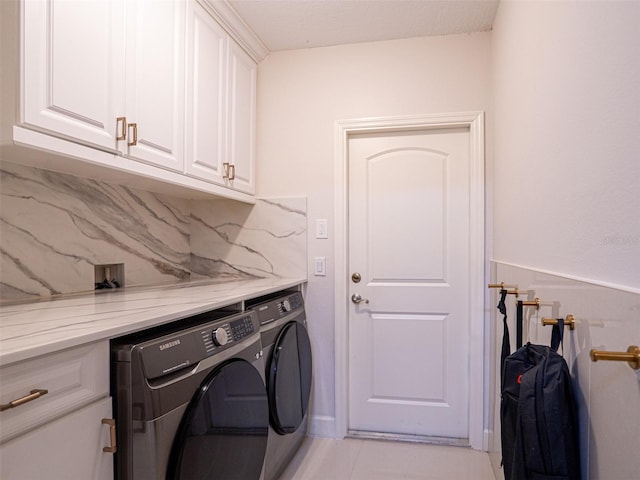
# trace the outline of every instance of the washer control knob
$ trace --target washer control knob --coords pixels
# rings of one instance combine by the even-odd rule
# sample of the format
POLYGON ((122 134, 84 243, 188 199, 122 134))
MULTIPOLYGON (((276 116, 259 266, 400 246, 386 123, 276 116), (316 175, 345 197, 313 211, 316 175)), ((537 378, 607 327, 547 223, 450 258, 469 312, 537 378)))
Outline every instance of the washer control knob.
POLYGON ((215 345, 218 346, 223 346, 227 344, 229 339, 227 333, 225 329, 221 327, 220 327, 213 331, 212 332, 212 339, 215 345))
POLYGON ((292 308, 290 303, 288 299, 285 299, 282 303, 282 308, 283 312, 290 312, 292 308))

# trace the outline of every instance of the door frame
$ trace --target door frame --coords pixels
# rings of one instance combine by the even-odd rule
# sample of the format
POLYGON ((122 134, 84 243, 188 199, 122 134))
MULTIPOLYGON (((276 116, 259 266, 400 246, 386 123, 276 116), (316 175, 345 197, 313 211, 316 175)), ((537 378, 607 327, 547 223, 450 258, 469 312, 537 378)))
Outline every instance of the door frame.
POLYGON ((366 133, 383 133, 454 127, 468 127, 470 138, 470 193, 470 234, 469 332, 469 445, 476 450, 487 450, 489 445, 488 432, 485 432, 485 417, 488 412, 488 393, 484 387, 485 379, 484 339, 486 330, 484 314, 485 246, 485 170, 484 113, 477 111, 468 112, 339 120, 335 124, 335 292, 334 312, 335 344, 335 431, 337 437, 346 437, 348 425, 348 349, 349 343, 347 323, 349 318, 348 287, 348 173, 348 158, 349 140, 352 135, 366 133))

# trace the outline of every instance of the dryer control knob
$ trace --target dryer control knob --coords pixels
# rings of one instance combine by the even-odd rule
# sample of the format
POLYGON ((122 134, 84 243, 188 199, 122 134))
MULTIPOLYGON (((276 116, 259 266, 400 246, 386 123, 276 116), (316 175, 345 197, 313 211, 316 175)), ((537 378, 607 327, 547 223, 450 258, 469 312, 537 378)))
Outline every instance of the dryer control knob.
POLYGON ((213 331, 212 332, 212 339, 215 345, 218 346, 223 346, 227 344, 229 339, 227 333, 225 329, 221 327, 220 327, 213 331))
POLYGON ((292 308, 291 309, 291 305, 288 299, 285 299, 282 303, 282 308, 283 312, 290 312, 292 308))

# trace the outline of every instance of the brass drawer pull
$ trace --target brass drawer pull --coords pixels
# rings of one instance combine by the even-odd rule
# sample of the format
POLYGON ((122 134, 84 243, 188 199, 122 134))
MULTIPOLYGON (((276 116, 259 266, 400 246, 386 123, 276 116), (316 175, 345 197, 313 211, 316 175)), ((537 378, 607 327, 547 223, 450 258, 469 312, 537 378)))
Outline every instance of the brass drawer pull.
POLYGON ((234 164, 230 164, 229 167, 229 180, 234 180, 235 178, 235 166, 234 164))
POLYGON ((229 179, 230 164, 229 162, 225 162, 223 163, 224 173, 223 178, 225 179, 229 179))
POLYGON ((108 453, 114 453, 117 451, 116 438, 116 424, 114 419, 103 418, 101 423, 109 426, 110 434, 110 447, 103 447, 103 452, 108 453))
POLYGON ((640 347, 633 345, 634 346, 629 346, 627 352, 618 352, 604 351, 593 349, 590 352, 591 361, 595 362, 599 360, 618 361, 624 361, 628 362, 629 366, 634 369, 640 369, 640 347))
POLYGON ((137 145, 137 123, 130 123, 129 125, 128 123, 128 128, 133 128, 133 131, 132 140, 126 144, 129 146, 133 146, 137 145))
POLYGON ((0 411, 4 411, 21 405, 27 403, 40 397, 48 393, 48 390, 44 389, 34 389, 27 395, 18 399, 12 401, 6 404, 0 405, 0 411))
POLYGON ((126 121, 126 117, 117 117, 117 123, 116 130, 119 124, 121 123, 120 135, 116 136, 116 140, 120 141, 121 140, 125 140, 126 138, 127 128, 126 121))

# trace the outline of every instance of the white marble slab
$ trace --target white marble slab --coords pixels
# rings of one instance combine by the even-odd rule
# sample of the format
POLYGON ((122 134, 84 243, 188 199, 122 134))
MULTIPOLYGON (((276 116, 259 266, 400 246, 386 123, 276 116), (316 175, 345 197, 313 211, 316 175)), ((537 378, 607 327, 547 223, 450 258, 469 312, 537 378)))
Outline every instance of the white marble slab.
POLYGON ((95 265, 125 263, 125 285, 145 285, 188 280, 190 276, 190 208, 188 200, 138 190, 88 179, 3 162, 0 169, 0 215, 2 235, 0 239, 0 297, 3 301, 25 298, 32 298, 93 290, 95 281, 95 265))
POLYGON ((160 287, 138 288, 109 291, 4 306, 0 306, 0 365, 5 365, 91 342, 108 339, 193 315, 212 309, 224 307, 241 301, 305 283, 305 277, 272 278, 232 281, 221 283, 209 282, 177 284, 160 287))
POLYGON ((124 264, 124 285, 138 286, 207 279, 216 281, 245 279, 306 277, 306 198, 260 199, 253 205, 227 200, 190 200, 138 190, 88 179, 2 162, 0 169, 0 302, 91 291, 95 281, 95 265, 124 264))
POLYGON ((192 278, 229 279, 307 277, 306 245, 307 229, 306 198, 258 199, 255 205, 248 205, 226 200, 208 201, 191 201, 191 262, 192 278))

